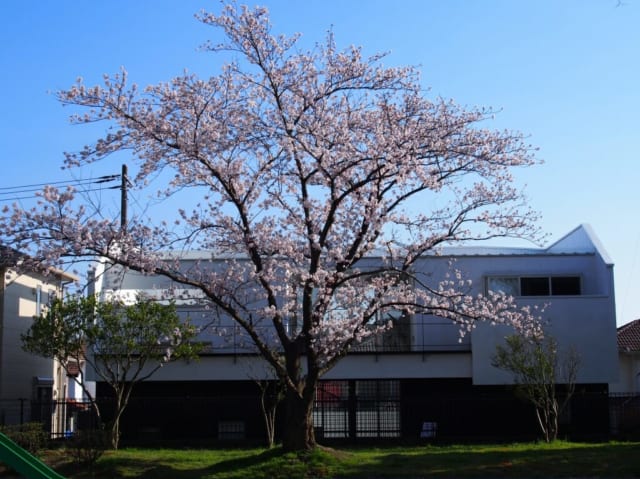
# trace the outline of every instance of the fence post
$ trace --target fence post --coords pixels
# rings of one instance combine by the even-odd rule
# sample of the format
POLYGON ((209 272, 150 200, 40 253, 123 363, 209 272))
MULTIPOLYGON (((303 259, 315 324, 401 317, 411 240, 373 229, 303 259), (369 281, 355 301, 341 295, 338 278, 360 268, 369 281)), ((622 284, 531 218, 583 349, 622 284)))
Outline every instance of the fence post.
POLYGON ((349 432, 348 437, 353 438, 357 438, 357 402, 358 402, 356 394, 356 384, 355 380, 349 380, 348 385, 348 397, 347 401, 348 407, 347 406, 348 414, 348 430, 349 432))

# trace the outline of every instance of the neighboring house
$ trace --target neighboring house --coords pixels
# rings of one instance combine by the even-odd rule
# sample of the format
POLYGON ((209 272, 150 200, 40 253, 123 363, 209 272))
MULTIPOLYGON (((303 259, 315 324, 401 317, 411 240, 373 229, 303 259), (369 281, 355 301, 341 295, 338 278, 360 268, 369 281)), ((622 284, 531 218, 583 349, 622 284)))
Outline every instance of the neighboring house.
POLYGON ((617 335, 617 339, 620 369, 620 374, 619 381, 611 386, 611 392, 640 395, 640 318, 626 324, 618 328, 617 335))
POLYGON ((611 403, 611 428, 614 433, 623 437, 637 437, 640 432, 640 319, 630 322, 618 328, 617 338, 619 361, 619 380, 611 385, 609 390, 613 393, 611 403))
POLYGON ((0 424, 18 424, 34 420, 43 421, 48 428, 50 419, 53 432, 63 427, 62 420, 52 408, 52 400, 61 401, 74 396, 70 386, 73 382, 56 361, 27 353, 22 350, 21 335, 25 333, 31 325, 33 317, 44 312, 52 298, 62 296, 66 284, 78 280, 76 276, 57 270, 50 270, 47 275, 16 269, 25 256, 10 248, 0 246, 0 424))
MULTIPOLYGON (((441 437, 519 437, 536 435, 537 429, 531 406, 513 395, 511 375, 490 366, 495 347, 511 330, 483 323, 460 340, 458 327, 442 319, 416 315, 399 319, 396 328, 356 348, 324 377, 316 399, 315 422, 320 439, 343 438, 441 437)), ((475 293, 485 293, 487 289, 502 290, 517 297, 518 304, 545 307, 543 315, 562 352, 574 347, 580 356, 577 391, 569 412, 562 419, 565 433, 587 436, 605 435, 609 432, 608 385, 617 381, 618 361, 613 275, 613 265, 589 226, 581 225, 547 248, 461 247, 444 249, 441 254, 424 256, 415 267, 442 279, 451 269, 451 261, 472 280, 475 293)), ((198 362, 179 362, 158 371, 152 380, 139 385, 123 426, 124 438, 150 432, 165 437, 260 438, 263 430, 256 395, 255 379, 269 376, 262 360, 256 355, 239 328, 213 316, 207 308, 181 304, 180 312, 198 324, 214 323, 200 335, 211 346, 198 362)), ((171 286, 167 279, 97 267, 95 289, 103 295, 157 294, 171 286)), ((190 252, 181 257, 182 267, 189 267, 189 262, 211 260, 211 252, 190 252)), ((98 383, 97 395, 109 393, 98 383)))

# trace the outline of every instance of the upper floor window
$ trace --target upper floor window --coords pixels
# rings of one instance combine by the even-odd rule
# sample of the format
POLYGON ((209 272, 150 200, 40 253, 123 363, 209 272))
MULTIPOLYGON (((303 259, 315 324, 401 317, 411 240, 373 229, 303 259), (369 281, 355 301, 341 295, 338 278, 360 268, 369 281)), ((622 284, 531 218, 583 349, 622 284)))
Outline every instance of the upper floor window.
POLYGON ((504 277, 487 277, 487 289, 496 292, 500 291, 512 296, 568 296, 581 294, 581 280, 580 276, 508 276, 504 277))

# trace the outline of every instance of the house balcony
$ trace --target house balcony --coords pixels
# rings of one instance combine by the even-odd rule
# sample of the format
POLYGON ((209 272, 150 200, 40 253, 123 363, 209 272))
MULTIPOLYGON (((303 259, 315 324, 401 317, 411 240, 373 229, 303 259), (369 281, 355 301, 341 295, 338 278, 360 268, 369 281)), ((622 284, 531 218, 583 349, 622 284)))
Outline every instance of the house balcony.
MULTIPOLYGON (((468 352, 472 349, 469 336, 461 337, 459 327, 447 320, 423 317, 400 320, 392 329, 367 338, 350 350, 349 355, 415 353, 448 352, 468 352)), ((211 326, 206 329, 206 336, 200 338, 206 345, 204 351, 204 355, 250 355, 257 354, 257 350, 247 333, 240 327, 236 325, 228 326, 211 326)), ((271 326, 255 327, 261 338, 276 347, 279 343, 271 326)))

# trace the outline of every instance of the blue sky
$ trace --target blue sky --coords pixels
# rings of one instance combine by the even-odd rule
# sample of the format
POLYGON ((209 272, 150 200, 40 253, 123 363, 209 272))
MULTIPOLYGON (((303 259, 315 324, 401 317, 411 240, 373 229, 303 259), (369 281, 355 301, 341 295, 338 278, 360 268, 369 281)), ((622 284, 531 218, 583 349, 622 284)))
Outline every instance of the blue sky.
MULTIPOLYGON (((431 88, 431 95, 440 95, 470 106, 489 106, 501 110, 492 126, 522 131, 539 150, 544 165, 517 173, 533 207, 542 213, 540 225, 554 241, 581 223, 591 223, 615 263, 618 325, 640 317, 640 225, 636 193, 640 180, 637 142, 640 136, 640 0, 407 0, 401 1, 353 0, 265 0, 259 3, 269 8, 275 32, 303 34, 303 45, 323 40, 327 29, 332 26, 339 46, 362 45, 366 53, 389 51, 385 64, 421 66, 423 86, 431 88)), ((197 22, 192 15, 203 9, 219 11, 218 1, 192 0, 108 0, 85 2, 72 1, 4 0, 0 3, 0 90, 2 110, 0 117, 0 150, 3 154, 0 188, 112 173, 119 173, 119 165, 97 165, 80 173, 60 170, 64 151, 76 150, 95 138, 95 129, 69 126, 68 111, 58 104, 51 92, 68 87, 81 75, 89 85, 100 81, 102 73, 113 73, 125 65, 132 80, 141 85, 167 80, 186 69, 202 75, 217 74, 220 65, 215 56, 197 51, 197 47, 218 32, 197 22)))

